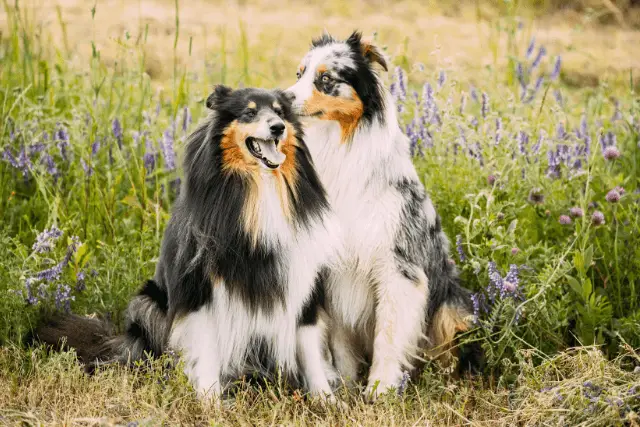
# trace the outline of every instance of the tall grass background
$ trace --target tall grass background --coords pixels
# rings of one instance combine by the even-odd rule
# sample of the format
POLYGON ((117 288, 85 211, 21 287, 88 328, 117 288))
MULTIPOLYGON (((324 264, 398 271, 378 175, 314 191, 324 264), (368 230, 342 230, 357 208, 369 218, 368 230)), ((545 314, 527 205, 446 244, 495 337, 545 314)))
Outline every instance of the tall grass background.
MULTIPOLYGON (((387 423, 571 425, 638 425, 640 367, 640 203, 640 107, 634 70, 599 77, 597 84, 579 88, 563 67, 563 53, 538 43, 533 25, 518 16, 524 2, 499 3, 499 18, 487 23, 478 17, 492 61, 472 75, 455 67, 420 63, 409 52, 422 42, 407 37, 401 46, 386 47, 393 66, 386 80, 398 104, 402 127, 410 137, 416 167, 439 212, 452 243, 451 260, 459 265, 465 285, 473 290, 478 323, 461 341, 480 341, 488 361, 482 377, 454 380, 435 363, 429 364, 419 382, 370 406, 355 395, 341 394, 351 407, 344 412, 282 392, 278 384, 259 391, 246 386, 230 406, 211 409, 200 406, 172 358, 162 358, 148 370, 108 368, 91 378, 82 374, 71 354, 48 355, 41 349, 25 349, 20 342, 43 313, 57 310, 106 315, 119 327, 128 299, 154 271, 163 231, 180 184, 180 160, 185 138, 206 113, 203 102, 215 83, 271 87, 286 84, 294 72, 276 39, 269 50, 252 46, 251 27, 244 21, 214 28, 216 43, 205 58, 192 56, 193 36, 184 36, 180 10, 189 6, 175 0, 173 38, 162 82, 155 78, 148 56, 149 24, 141 22, 136 33, 125 32, 113 41, 117 53, 105 60, 94 34, 101 22, 99 4, 90 9, 90 55, 79 62, 60 8, 55 15, 62 39, 54 39, 43 28, 34 9, 3 0, 7 28, 0 45, 0 151, 0 344, 0 421, 36 423, 203 423, 209 418, 221 423, 350 424, 387 423)), ((533 3, 532 12, 554 6, 553 2, 533 3)), ((385 34, 376 34, 377 42, 384 46, 385 34)))

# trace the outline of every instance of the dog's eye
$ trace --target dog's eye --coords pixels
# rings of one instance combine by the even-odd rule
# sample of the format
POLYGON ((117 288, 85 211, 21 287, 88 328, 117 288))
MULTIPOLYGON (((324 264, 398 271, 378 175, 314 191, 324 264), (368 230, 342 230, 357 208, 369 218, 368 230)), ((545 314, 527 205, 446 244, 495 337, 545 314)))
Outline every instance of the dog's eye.
POLYGON ((280 117, 282 117, 284 113, 283 114, 283 110, 279 109, 278 109, 274 111, 276 112, 275 113, 280 117))
POLYGON ((330 76, 326 75, 328 74, 323 74, 321 79, 323 83, 327 83, 331 80, 330 76))
POLYGON ((302 75, 302 74, 299 70, 296 74, 297 78, 298 81, 301 77, 302 75))
POLYGON ((257 115, 256 110, 252 109, 245 111, 245 115, 250 118, 253 118, 257 115))

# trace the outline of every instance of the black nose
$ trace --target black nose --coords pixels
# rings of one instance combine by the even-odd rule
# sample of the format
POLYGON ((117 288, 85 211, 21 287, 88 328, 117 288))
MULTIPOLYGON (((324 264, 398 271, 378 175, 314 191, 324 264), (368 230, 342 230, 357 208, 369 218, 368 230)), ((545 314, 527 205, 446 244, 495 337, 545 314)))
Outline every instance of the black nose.
POLYGON ((277 137, 282 135, 284 131, 285 127, 284 123, 279 122, 274 124, 270 126, 270 128, 272 135, 277 137))
POLYGON ((295 94, 291 92, 285 91, 284 94, 285 98, 291 103, 295 101, 295 94))

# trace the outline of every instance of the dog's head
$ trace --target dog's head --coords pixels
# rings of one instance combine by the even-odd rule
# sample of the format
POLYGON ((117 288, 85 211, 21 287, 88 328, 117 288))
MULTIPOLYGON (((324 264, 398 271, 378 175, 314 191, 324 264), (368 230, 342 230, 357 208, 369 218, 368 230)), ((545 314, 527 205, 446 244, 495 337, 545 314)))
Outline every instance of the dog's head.
MULTIPOLYGON (((222 153, 222 169, 240 172, 249 172, 257 169, 276 170, 287 161, 287 145, 296 143, 295 135, 299 132, 297 119, 291 110, 291 104, 281 91, 249 88, 235 90, 223 85, 218 85, 206 101, 207 107, 215 111, 215 133, 220 135, 220 149, 222 153)), ((289 159, 292 163, 295 159, 289 159)))
POLYGON ((285 90, 297 114, 315 119, 336 121, 341 125, 343 141, 349 141, 360 122, 383 118, 384 103, 381 84, 374 69, 374 64, 379 64, 386 71, 387 65, 383 55, 378 48, 371 43, 363 40, 359 32, 354 32, 347 40, 339 41, 326 34, 312 42, 312 48, 301 62, 297 71, 297 83, 285 90))

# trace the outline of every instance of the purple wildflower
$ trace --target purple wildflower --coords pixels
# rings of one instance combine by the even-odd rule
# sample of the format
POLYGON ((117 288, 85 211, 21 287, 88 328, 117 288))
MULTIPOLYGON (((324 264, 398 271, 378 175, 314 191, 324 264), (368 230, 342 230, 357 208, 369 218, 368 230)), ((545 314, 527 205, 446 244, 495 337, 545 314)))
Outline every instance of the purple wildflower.
POLYGON ((553 70, 549 78, 553 81, 557 79, 560 74, 561 66, 561 56, 557 56, 555 61, 553 70))
POLYGON ((603 155, 605 159, 610 161, 619 158, 621 154, 617 147, 613 146, 609 146, 604 149, 603 155))
POLYGON ((503 282, 502 291, 501 297, 503 298, 509 294, 514 295, 518 292, 519 279, 518 274, 519 276, 519 270, 516 264, 511 264, 509 270, 504 278, 503 282))
POLYGON ((145 152, 143 158, 144 166, 147 172, 150 173, 154 170, 156 161, 156 153, 153 144, 152 139, 144 137, 145 139, 145 152))
POLYGON ((37 253, 41 253, 50 252, 53 248, 58 239, 63 235, 62 231, 53 225, 50 229, 44 229, 41 233, 37 235, 36 240, 32 247, 33 252, 37 253))
POLYGON ((564 101, 560 90, 555 89, 553 93, 555 99, 559 106, 560 105, 562 108, 564 105, 564 101))
POLYGON ((532 101, 535 97, 539 91, 544 81, 544 77, 543 76, 539 76, 529 97, 527 98, 526 103, 528 103, 532 101))
POLYGON ((29 154, 32 155, 37 154, 43 152, 46 148, 45 144, 40 142, 36 142, 38 143, 31 144, 28 149, 29 154))
POLYGON ((582 217, 584 214, 583 210, 581 208, 577 207, 574 207, 570 208, 570 215, 577 218, 580 217, 582 217))
POLYGON ((463 245, 462 236, 457 234, 456 239, 456 243, 457 251, 459 255, 460 262, 465 262, 466 258, 465 254, 463 250, 463 245))
POLYGON ((559 218, 559 223, 563 225, 570 225, 572 222, 571 218, 569 216, 565 215, 561 215, 559 218))
POLYGON ((23 176, 26 180, 29 174, 30 169, 32 168, 32 164, 30 159, 24 146, 23 146, 18 154, 17 161, 20 168, 22 170, 23 176))
POLYGON ((45 270, 38 272, 32 277, 37 280, 43 280, 49 282, 54 281, 59 279, 63 269, 68 265, 73 255, 77 249, 80 244, 79 238, 76 236, 72 236, 72 243, 68 247, 64 258, 55 266, 45 270))
POLYGON ((487 178, 487 183, 491 186, 493 186, 496 180, 496 177, 493 175, 489 175, 487 178))
POLYGON ((397 390, 397 394, 400 395, 404 394, 405 391, 410 380, 410 377, 408 372, 407 371, 403 371, 402 377, 398 387, 397 390))
POLYGON ((516 66, 516 76, 520 85, 520 87, 524 90, 522 91, 526 90, 527 85, 524 78, 524 73, 523 66, 521 62, 518 62, 516 66))
POLYGON ((473 86, 471 86, 470 91, 471 98, 477 103, 479 102, 479 100, 476 88, 473 86))
POLYGON ((498 145, 502 137, 502 128, 503 128, 502 124, 502 120, 499 116, 496 120, 495 125, 496 129, 495 134, 495 144, 498 145))
POLYGON ((485 300, 484 295, 479 293, 475 293, 470 296, 472 303, 473 309, 474 323, 479 323, 481 312, 485 307, 485 300))
POLYGON ((606 200, 610 203, 616 203, 620 200, 621 196, 619 192, 614 189, 613 189, 609 191, 605 197, 606 200))
POLYGON ((55 178, 56 180, 59 175, 55 162, 52 156, 47 153, 46 153, 41 157, 41 161, 45 166, 47 171, 50 175, 55 178))
POLYGON ((529 137, 527 133, 523 131, 519 131, 517 138, 519 150, 521 155, 526 156, 527 154, 527 146, 529 142, 529 137))
POLYGON ((567 134, 563 123, 558 123, 557 127, 556 128, 556 138, 559 140, 563 140, 567 138, 567 134))
POLYGON ((605 218, 603 213, 599 211, 595 211, 592 215, 592 224, 597 226, 602 225, 605 223, 605 218))
POLYGON ((173 129, 170 127, 164 131, 161 143, 162 150, 166 168, 171 171, 176 168, 176 163, 174 147, 173 129))
POLYGON ((481 111, 483 119, 487 119, 486 118, 489 112, 489 99, 488 95, 484 92, 482 94, 482 98, 481 111))
POLYGON ((540 131, 539 136, 536 142, 532 147, 532 150, 531 150, 534 155, 537 155, 539 152, 541 148, 544 141, 544 135, 543 131, 540 131))
POLYGON ((69 146, 69 136, 68 132, 65 127, 61 125, 58 129, 55 135, 56 135, 57 145, 63 160, 66 161, 68 160, 67 155, 67 150, 69 146))
POLYGON ((93 167, 83 159, 81 157, 80 162, 85 174, 87 177, 91 177, 93 174, 93 167))
POLYGON ((625 194, 626 190, 622 187, 620 186, 616 186, 615 189, 621 196, 625 194))
POLYGON ((112 129, 113 135, 116 140, 118 144, 119 149, 122 150, 123 134, 122 126, 118 118, 114 118, 114 119, 112 123, 112 129))
POLYGON ((526 59, 529 59, 531 56, 534 50, 535 46, 535 36, 532 36, 532 37, 529 44, 525 54, 526 59))
POLYGON ((531 66, 531 70, 534 70, 539 65, 541 61, 543 56, 546 55, 546 49, 544 46, 540 46, 538 53, 533 62, 531 66))
POLYGON ((518 254, 520 251, 520 249, 516 247, 513 247, 511 250, 511 254, 514 256, 518 254))
POLYGON ((438 88, 441 89, 446 81, 446 75, 444 70, 441 70, 439 74, 438 81, 438 88))
POLYGON ((58 284, 55 295, 55 302, 57 309, 62 310, 68 313, 70 312, 70 305, 71 301, 75 300, 75 296, 71 295, 71 289, 68 285, 64 284, 58 284))
POLYGON ((92 156, 96 156, 100 148, 100 142, 99 138, 96 137, 95 141, 92 143, 91 150, 91 154, 92 156))
POLYGON ((20 168, 20 166, 18 162, 8 146, 6 146, 3 152, 3 159, 9 163, 9 164, 15 168, 20 168))
POLYGON ((75 289, 77 292, 81 292, 86 288, 85 279, 86 277, 84 271, 80 270, 76 275, 76 284, 75 289))

